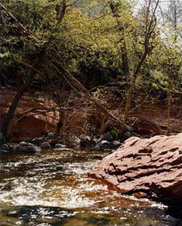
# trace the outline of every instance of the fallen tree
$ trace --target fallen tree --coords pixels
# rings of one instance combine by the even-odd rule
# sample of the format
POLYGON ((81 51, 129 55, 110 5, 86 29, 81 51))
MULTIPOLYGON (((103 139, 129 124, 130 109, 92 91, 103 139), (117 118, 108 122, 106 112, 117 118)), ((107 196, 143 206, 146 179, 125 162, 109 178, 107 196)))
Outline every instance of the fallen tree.
MULTIPOLYGON (((49 49, 45 49, 46 55, 49 59, 48 58, 48 63, 52 65, 56 70, 57 72, 63 76, 70 86, 79 92, 81 96, 82 96, 92 102, 108 117, 119 124, 121 126, 123 126, 123 122, 107 110, 107 108, 100 103, 100 101, 93 97, 89 92, 74 76, 69 73, 63 65, 63 64, 56 60, 52 59, 52 52, 57 55, 57 53, 55 49, 51 49, 51 53, 49 49)), ((29 30, 24 27, 21 23, 1 2, 0 4, 1 8, 9 15, 23 32, 23 34, 27 36, 28 38, 32 39, 36 42, 34 43, 39 43, 40 41, 34 36, 32 34, 29 30)), ((18 103, 16 100, 16 104, 12 103, 12 105, 8 111, 7 116, 3 125, 2 133, 5 138, 7 137, 7 132, 12 119, 13 119, 14 114, 18 105, 18 103)), ((18 91, 17 93, 18 99, 20 99, 23 94, 28 86, 30 82, 29 81, 28 85, 27 86, 27 82, 25 87, 21 92, 21 96, 18 91)), ((23 63, 19 61, 20 64, 23 64, 31 70, 35 71, 34 67, 26 63, 23 63)), ((130 129, 126 124, 125 127, 127 130, 131 130, 130 129)), ((39 72, 40 71, 36 70, 38 74, 39 72)))
MULTIPOLYGON (((128 131, 132 132, 132 129, 126 124, 126 120, 130 106, 129 107, 125 112, 124 117, 117 117, 108 110, 99 100, 92 96, 90 92, 68 71, 61 58, 60 55, 57 51, 55 46, 51 47, 51 48, 44 46, 44 49, 43 56, 46 60, 48 64, 56 70, 56 72, 55 76, 59 79, 60 79, 60 74, 70 86, 72 88, 78 92, 81 97, 85 98, 96 105, 96 106, 105 116, 105 117, 117 124, 122 134, 125 132, 123 131, 128 131), (57 57, 52 57, 55 56, 57 57)), ((22 31, 25 36, 35 42, 35 45, 39 46, 41 42, 41 41, 36 38, 31 32, 31 31, 26 28, 1 2, 0 6, 7 14, 17 25, 22 31)), ((18 101, 15 107, 14 105, 14 110, 12 111, 12 107, 11 106, 8 112, 4 123, 2 132, 5 138, 6 136, 7 138, 7 131, 17 107, 18 105, 18 101)), ((19 61, 17 59, 17 62, 35 73, 38 73, 41 77, 44 76, 41 71, 37 69, 33 66, 28 63, 19 61)), ((131 97, 133 89, 133 85, 132 88, 131 95, 128 96, 130 100, 129 102, 131 102, 131 97)), ((143 59, 139 64, 139 68, 140 68, 142 63, 143 63, 143 59)), ((126 102, 126 106, 128 106, 128 98, 126 102)), ((23 94, 23 91, 20 97, 20 99, 23 94)), ((47 76, 45 72, 45 77, 49 77, 47 76)), ((150 23, 149 22, 148 26, 150 27, 150 23)), ((139 69, 137 69, 137 73, 136 74, 138 73, 139 69)), ((17 93, 18 94, 19 90, 17 93)))

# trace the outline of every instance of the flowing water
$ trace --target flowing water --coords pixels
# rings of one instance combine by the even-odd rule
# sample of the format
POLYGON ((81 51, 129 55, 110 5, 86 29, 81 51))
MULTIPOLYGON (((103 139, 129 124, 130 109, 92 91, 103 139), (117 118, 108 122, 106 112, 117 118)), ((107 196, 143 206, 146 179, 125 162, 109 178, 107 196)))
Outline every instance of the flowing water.
POLYGON ((57 226, 61 225, 70 226, 79 226, 86 225, 90 226, 99 225, 103 225, 142 226, 178 226, 182 225, 182 221, 175 218, 167 214, 165 206, 146 200, 139 200, 129 197, 123 196, 114 190, 108 189, 108 186, 100 181, 88 177, 87 173, 99 159, 108 154, 108 152, 102 153, 89 150, 76 150, 78 151, 46 152, 36 155, 5 155, 1 157, 0 201, 1 200, 0 206, 1 210, 0 215, 0 226, 7 226, 20 225, 25 226, 29 225, 36 226, 57 226))

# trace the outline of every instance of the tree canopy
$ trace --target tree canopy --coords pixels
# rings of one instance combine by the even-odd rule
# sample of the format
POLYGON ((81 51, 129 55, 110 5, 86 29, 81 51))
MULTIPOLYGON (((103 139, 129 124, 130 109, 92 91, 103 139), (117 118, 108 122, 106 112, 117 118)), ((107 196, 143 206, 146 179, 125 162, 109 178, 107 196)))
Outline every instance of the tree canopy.
MULTIPOLYGON (((125 107, 125 119, 131 106, 133 91, 137 89, 142 89, 149 93, 153 93, 157 92, 166 93, 170 86, 171 92, 182 92, 182 58, 180 28, 181 28, 181 22, 179 15, 180 8, 171 8, 171 12, 167 17, 163 14, 163 19, 167 22, 162 24, 158 22, 161 16, 158 11, 160 1, 154 2, 150 0, 137 11, 136 2, 126 0, 122 1, 118 0, 47 0, 2 0, 0 7, 2 8, 0 15, 0 38, 1 44, 0 48, 1 68, 1 85, 4 86, 10 85, 19 87, 26 82, 27 76, 32 76, 32 81, 30 87, 36 88, 36 84, 39 84, 38 89, 49 90, 50 84, 54 87, 68 89, 70 86, 69 80, 65 79, 65 73, 73 75, 75 79, 88 89, 89 89, 115 81, 117 83, 122 85, 121 93, 124 94, 126 102, 125 107), (176 18, 177 27, 170 33, 170 29, 174 24, 176 18), (58 72, 58 61, 63 67, 58 72)), ((176 7, 173 1, 170 2, 176 7)))

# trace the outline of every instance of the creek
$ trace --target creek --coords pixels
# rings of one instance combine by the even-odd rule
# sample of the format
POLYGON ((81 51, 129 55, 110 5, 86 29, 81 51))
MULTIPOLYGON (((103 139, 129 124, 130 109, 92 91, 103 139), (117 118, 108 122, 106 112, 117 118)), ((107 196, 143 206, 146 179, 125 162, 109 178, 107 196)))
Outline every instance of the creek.
POLYGON ((0 192, 0 226, 9 226, 18 225, 25 226, 29 225, 36 226, 57 226, 61 225, 68 226, 84 226, 82 225, 93 226, 100 225, 115 226, 119 225, 126 226, 178 226, 182 225, 182 220, 173 217, 166 212, 166 207, 161 204, 150 201, 146 199, 141 200, 131 197, 123 196, 115 190, 109 189, 107 185, 100 181, 92 178, 89 178, 87 174, 97 161, 108 155, 108 152, 104 152, 88 150, 77 150, 68 152, 70 151, 55 152, 51 151, 43 152, 37 155, 24 155, 6 154, 1 157, 0 192))

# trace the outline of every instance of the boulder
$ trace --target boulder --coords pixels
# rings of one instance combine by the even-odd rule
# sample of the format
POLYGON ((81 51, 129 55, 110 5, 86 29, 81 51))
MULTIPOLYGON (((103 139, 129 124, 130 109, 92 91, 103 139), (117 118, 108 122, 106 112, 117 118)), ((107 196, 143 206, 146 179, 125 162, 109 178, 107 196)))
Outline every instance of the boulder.
POLYGON ((94 148, 96 150, 102 150, 100 151, 106 150, 110 150, 115 149, 121 146, 122 144, 118 141, 115 140, 115 141, 110 142, 106 140, 100 140, 102 141, 98 141, 94 148))
POLYGON ((94 148, 96 150, 109 150, 113 149, 112 145, 113 144, 106 140, 100 140, 102 141, 98 141, 94 148))
POLYGON ((19 143, 19 146, 34 146, 32 144, 28 142, 23 141, 19 143))
POLYGON ((63 131, 62 135, 64 138, 65 139, 60 138, 62 139, 57 138, 57 141, 60 142, 64 142, 66 145, 74 147, 77 146, 81 145, 80 144, 80 139, 77 135, 69 134, 65 134, 63 131))
POLYGON ((55 135, 57 135, 53 132, 49 132, 48 135, 49 138, 51 139, 55 138, 55 135))
POLYGON ((8 144, 4 144, 0 146, 0 149, 7 150, 7 151, 11 151, 12 149, 12 145, 7 143, 8 144))
POLYGON ((51 147, 50 143, 48 142, 44 142, 40 145, 41 149, 50 149, 51 147))
POLYGON ((40 151, 41 149, 37 146, 33 144, 29 143, 22 141, 24 142, 19 143, 18 146, 15 147, 13 151, 13 152, 18 153, 33 154, 34 154, 40 151))
POLYGON ((54 138, 55 139, 46 139, 45 141, 50 144, 51 147, 54 147, 58 142, 58 140, 54 138))
POLYGON ((44 142, 45 138, 44 134, 43 136, 36 138, 32 139, 31 143, 32 142, 34 144, 39 145, 44 142))
POLYGON ((8 148, 8 145, 6 144, 4 144, 0 146, 0 150, 6 150, 7 152, 8 148))
POLYGON ((87 148, 95 146, 96 144, 97 143, 93 140, 89 138, 91 137, 85 136, 82 135, 80 138, 80 147, 89 147, 87 148))
POLYGON ((105 180, 107 183, 112 184, 122 193, 134 194, 140 192, 145 193, 151 198, 153 194, 162 202, 169 205, 181 205, 182 201, 182 133, 172 136, 167 136, 161 135, 155 136, 149 139, 143 139, 136 137, 132 137, 125 141, 125 143, 117 150, 103 159, 90 171, 89 175, 98 178, 105 180))
POLYGON ((119 141, 116 140, 112 142, 112 144, 114 149, 118 148, 123 144, 119 141))
POLYGON ((0 146, 0 154, 4 154, 9 153, 9 151, 1 148, 0 146))
POLYGON ((66 148, 66 145, 59 143, 58 142, 55 146, 55 148, 66 148))
POLYGON ((111 142, 109 141, 113 141, 113 139, 114 139, 112 134, 109 132, 108 132, 104 134, 103 135, 101 139, 101 140, 105 140, 111 142))
POLYGON ((13 151, 13 146, 11 144, 7 143, 6 144, 0 145, 0 153, 9 153, 13 151))

